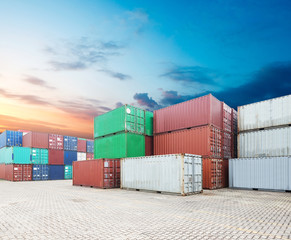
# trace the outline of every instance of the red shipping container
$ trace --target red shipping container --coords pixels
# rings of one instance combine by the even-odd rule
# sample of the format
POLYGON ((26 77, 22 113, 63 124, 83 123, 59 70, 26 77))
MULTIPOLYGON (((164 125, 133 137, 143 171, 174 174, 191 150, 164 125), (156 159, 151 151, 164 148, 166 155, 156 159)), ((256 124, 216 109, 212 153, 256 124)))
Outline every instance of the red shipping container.
POLYGON ((203 158, 203 189, 216 189, 221 188, 228 187, 228 160, 209 158, 203 158))
POLYGON ((77 161, 73 162, 73 185, 86 186, 101 188, 116 188, 120 187, 120 159, 97 159, 99 160, 81 161, 77 161))
POLYGON ((23 164, 25 165, 22 165, 22 181, 32 181, 32 165, 27 164, 23 164))
POLYGON ((94 153, 86 153, 86 160, 94 160, 94 153))
POLYGON ((223 129, 222 127, 223 131, 225 131, 231 133, 232 131, 232 108, 230 108, 227 104, 223 103, 223 129))
POLYGON ((0 179, 5 179, 5 164, 0 164, 0 179))
POLYGON ((223 107, 222 102, 217 99, 210 94, 205 96, 194 99, 158 110, 154 111, 154 134, 163 133, 171 131, 185 129, 199 126, 208 125, 212 125, 222 129, 223 125, 222 121, 223 115, 222 111, 223 107))
POLYGON ((49 134, 49 149, 54 149, 63 150, 63 136, 61 135, 53 134, 49 134))
POLYGON ((22 181, 22 165, 20 164, 9 164, 5 166, 5 179, 11 181, 22 181))
POLYGON ((64 151, 62 150, 49 149, 48 152, 48 164, 51 165, 64 165, 64 151))
POLYGON ((154 154, 156 155, 173 154, 186 153, 199 155, 217 158, 222 158, 222 136, 221 130, 213 126, 205 126, 199 127, 167 133, 159 134, 154 136, 154 154))
POLYGON ((78 138, 77 145, 77 151, 80 152, 85 152, 87 151, 86 147, 87 149, 87 140, 85 139, 78 138))
POLYGON ((153 151, 153 137, 151 136, 145 136, 145 156, 152 156, 154 154, 153 151))
POLYGON ((46 133, 32 132, 30 132, 23 136, 23 147, 41 148, 48 148, 48 134, 46 133))
POLYGON ((228 159, 232 157, 233 157, 234 152, 232 148, 233 144, 232 145, 233 138, 233 134, 229 133, 231 132, 223 131, 222 134, 222 152, 223 158, 228 159))

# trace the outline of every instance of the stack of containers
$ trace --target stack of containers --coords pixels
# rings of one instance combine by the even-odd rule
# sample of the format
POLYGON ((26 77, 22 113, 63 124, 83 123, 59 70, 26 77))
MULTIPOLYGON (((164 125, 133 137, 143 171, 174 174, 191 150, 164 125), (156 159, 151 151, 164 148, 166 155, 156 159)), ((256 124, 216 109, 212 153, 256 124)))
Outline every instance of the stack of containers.
POLYGON ((93 160, 94 158, 94 140, 88 139, 87 138, 86 145, 86 152, 87 150, 86 156, 86 160, 93 160))
MULTIPOLYGON (((94 158, 98 160, 84 161, 79 161, 74 163, 73 182, 74 185, 80 185, 97 187, 102 188, 120 187, 120 158, 129 157, 135 157, 149 155, 153 155, 153 113, 129 105, 125 105, 121 107, 99 116, 94 119, 94 158), (91 178, 88 176, 96 176, 91 178)), ((87 147, 91 148, 88 144, 87 140, 87 147)))
MULTIPOLYGON (((72 179, 73 166, 73 162, 78 160, 78 144, 79 146, 78 137, 64 136, 64 178, 67 179, 72 179)), ((82 143, 83 145, 83 142, 82 143)))
POLYGON ((185 153, 203 155, 203 188, 210 189, 214 189, 228 186, 228 158, 232 157, 235 152, 233 140, 235 135, 234 131, 235 127, 235 111, 219 100, 210 94, 205 96, 194 99, 165 108, 158 110, 154 112, 154 154, 156 155, 185 153))
POLYGON ((49 148, 48 153, 49 151, 49 179, 52 180, 57 180, 64 179, 64 163, 64 138, 62 135, 54 134, 49 134, 48 139, 49 137, 49 148))
POLYGON ((291 191, 291 106, 291 95, 286 96, 264 101, 242 106, 238 108, 238 158, 230 160, 229 171, 229 183, 230 187, 241 188, 277 190, 291 191))

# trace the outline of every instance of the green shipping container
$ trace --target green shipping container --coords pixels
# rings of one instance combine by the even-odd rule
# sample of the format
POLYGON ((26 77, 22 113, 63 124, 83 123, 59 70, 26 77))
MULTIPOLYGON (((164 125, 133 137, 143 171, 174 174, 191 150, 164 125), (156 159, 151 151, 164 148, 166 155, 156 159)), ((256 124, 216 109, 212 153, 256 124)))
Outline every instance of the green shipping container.
POLYGON ((31 148, 23 147, 10 147, 8 148, 4 148, 4 163, 7 164, 31 164, 31 148))
POLYGON ((147 111, 145 111, 145 135, 152 136, 153 136, 153 112, 147 111))
POLYGON ((132 157, 145 156, 145 137, 146 136, 127 132, 124 132, 95 139, 94 142, 94 159, 107 158, 117 158, 132 157))
POLYGON ((73 170, 72 165, 65 165, 64 170, 65 171, 64 174, 64 178, 67 179, 72 179, 72 172, 73 170))
POLYGON ((32 164, 48 164, 48 150, 46 149, 36 148, 32 148, 31 151, 31 156, 32 164))
POLYGON ((125 105, 121 107, 108 112, 102 115, 95 117, 94 122, 94 138, 100 137, 120 132, 125 132, 123 131, 130 132, 140 134, 145 134, 145 111, 139 108, 134 107, 129 105, 125 105))

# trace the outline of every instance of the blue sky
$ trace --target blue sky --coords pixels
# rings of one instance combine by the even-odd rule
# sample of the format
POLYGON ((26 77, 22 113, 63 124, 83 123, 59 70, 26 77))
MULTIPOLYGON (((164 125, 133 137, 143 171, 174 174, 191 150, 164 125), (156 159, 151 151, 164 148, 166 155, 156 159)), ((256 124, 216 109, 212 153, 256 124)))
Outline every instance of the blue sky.
MULTIPOLYGON (((126 103, 153 110, 209 93, 233 107, 291 93, 291 2, 278 0, 268 1, 140 1, 81 0, 21 1, 0 0, 0 103, 2 107, 0 119, 7 119, 0 128, 4 128, 22 121, 39 121, 37 127, 48 131, 56 128, 51 122, 58 124, 58 128, 68 131, 76 126, 85 125, 95 116, 126 103), (64 119, 71 119, 72 124, 68 124, 64 119), (40 117, 37 111, 43 112, 40 117)), ((76 127, 80 133, 85 131, 89 133, 92 129, 76 127)))

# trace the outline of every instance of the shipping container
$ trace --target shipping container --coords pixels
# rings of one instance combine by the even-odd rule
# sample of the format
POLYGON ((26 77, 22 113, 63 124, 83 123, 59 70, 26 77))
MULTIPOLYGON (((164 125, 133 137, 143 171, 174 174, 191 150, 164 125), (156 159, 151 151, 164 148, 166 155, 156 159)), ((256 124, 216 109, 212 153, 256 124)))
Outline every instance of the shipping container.
POLYGON ((222 103, 210 94, 205 96, 197 98, 184 102, 164 108, 154 111, 154 134, 162 133, 189 128, 206 125, 213 125, 218 128, 222 130, 222 120, 223 116, 222 109, 222 103))
POLYGON ((77 161, 77 152, 73 151, 64 151, 64 165, 72 165, 74 161, 77 161))
POLYGON ((145 135, 149 136, 153 136, 153 116, 154 116, 153 112, 147 111, 145 111, 145 135))
POLYGON ((49 169, 48 165, 33 165, 33 180, 35 181, 39 180, 37 181, 44 180, 48 180, 49 169))
POLYGON ((51 165, 64 165, 64 151, 62 150, 49 149, 48 152, 48 164, 51 165))
POLYGON ((222 129, 223 131, 231 133, 232 131, 232 108, 231 108, 226 104, 224 103, 222 104, 223 108, 223 127, 222 129))
POLYGON ((0 179, 5 179, 5 167, 6 165, 2 163, 1 165, 0 163, 0 179))
POLYGON ((198 193, 202 191, 202 160, 201 156, 188 154, 176 154, 174 155, 162 155, 146 157, 128 158, 121 159, 121 188, 128 189, 146 190, 185 195, 193 193, 198 193))
POLYGON ((69 151, 77 151, 77 137, 65 136, 64 137, 64 150, 69 151))
POLYGON ((266 130, 255 131, 249 132, 243 132, 238 135, 239 148, 238 149, 238 157, 241 158, 265 157, 280 156, 291 156, 291 127, 286 127, 284 128, 277 128, 266 130))
POLYGON ((43 148, 48 149, 48 133, 32 132, 30 132, 23 136, 23 147, 39 148, 43 148))
POLYGON ((117 158, 128 157, 145 156, 145 136, 137 134, 126 132, 128 133, 120 133, 114 134, 107 136, 94 139, 94 159, 107 158, 117 158))
POLYGON ((22 181, 22 165, 20 164, 7 164, 5 167, 5 180, 14 181, 22 181))
POLYGON ((77 152, 77 161, 82 161, 86 160, 86 153, 81 152, 77 152))
POLYGON ((21 147, 22 145, 22 141, 23 137, 21 132, 13 131, 12 131, 7 130, 0 134, 0 148, 6 147, 19 146, 21 147))
POLYGON ((32 164, 48 164, 48 149, 34 148, 32 148, 31 151, 31 160, 32 164))
POLYGON ((87 140, 87 153, 94 153, 94 140, 87 140))
POLYGON ((65 165, 64 170, 65 171, 64 174, 64 179, 72 179, 72 174, 73 170, 72 165, 65 165))
POLYGON ((228 160, 209 158, 203 158, 203 189, 216 189, 226 187, 228 186, 228 160))
POLYGON ((234 148, 233 141, 234 135, 232 133, 225 131, 223 131, 222 134, 222 158, 229 159, 234 157, 234 148))
POLYGON ((120 159, 97 159, 99 160, 82 161, 73 163, 73 185, 83 186, 87 186, 101 188, 116 188, 120 187, 120 159))
POLYGON ((222 158, 222 147, 221 130, 213 126, 206 125, 208 126, 197 127, 189 129, 155 135, 154 136, 154 154, 157 155, 168 154, 187 153, 194 154, 216 158, 222 158))
POLYGON ((63 150, 63 137, 62 135, 54 134, 49 134, 49 149, 52 149, 63 150))
POLYGON ((63 180, 64 178, 64 165, 49 165, 49 180, 63 180))
POLYGON ((268 100, 242 106, 238 108, 239 122, 238 120, 239 126, 239 132, 249 130, 254 130, 264 128, 279 126, 290 125, 291 123, 291 95, 287 95, 289 96, 285 96, 268 100))
POLYGON ((291 157, 266 157, 262 158, 245 158, 229 159, 229 186, 233 188, 262 189, 263 190, 276 190, 291 191, 291 157))
POLYGON ((94 118, 94 138, 96 138, 120 132, 125 132, 123 131, 130 132, 140 134, 145 134, 145 111, 139 108, 134 107, 129 105, 125 105, 115 109, 104 114, 98 116, 94 118))
POLYGON ((152 156, 154 154, 153 149, 153 137, 151 136, 145 136, 145 156, 152 156))
POLYGON ((238 132, 238 120, 237 111, 233 109, 232 110, 232 132, 233 134, 237 134, 238 132))
POLYGON ((32 165, 30 164, 23 164, 22 167, 22 181, 32 181, 32 165))
POLYGON ((77 141, 77 151, 80 152, 86 152, 87 149, 86 148, 87 143, 86 139, 78 138, 77 141))
POLYGON ((30 148, 22 147, 5 147, 1 149, 0 150, 0 159, 1 163, 10 164, 31 164, 31 150, 30 148))
POLYGON ((86 153, 86 160, 94 160, 94 153, 86 153))

